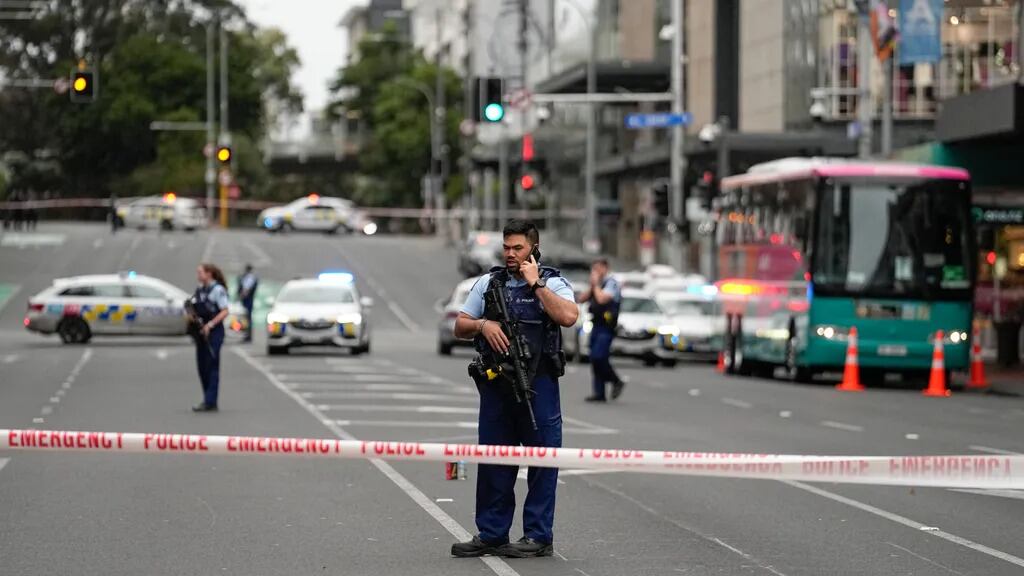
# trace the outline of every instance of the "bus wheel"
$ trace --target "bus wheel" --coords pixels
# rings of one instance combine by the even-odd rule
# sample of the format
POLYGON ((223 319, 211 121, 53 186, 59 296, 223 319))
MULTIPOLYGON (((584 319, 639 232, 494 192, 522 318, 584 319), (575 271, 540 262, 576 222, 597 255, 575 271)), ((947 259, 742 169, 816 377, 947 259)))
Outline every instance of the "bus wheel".
POLYGON ((800 383, 809 383, 812 379, 811 369, 797 364, 796 337, 791 327, 790 334, 791 334, 787 342, 785 357, 785 368, 787 377, 793 381, 800 383))

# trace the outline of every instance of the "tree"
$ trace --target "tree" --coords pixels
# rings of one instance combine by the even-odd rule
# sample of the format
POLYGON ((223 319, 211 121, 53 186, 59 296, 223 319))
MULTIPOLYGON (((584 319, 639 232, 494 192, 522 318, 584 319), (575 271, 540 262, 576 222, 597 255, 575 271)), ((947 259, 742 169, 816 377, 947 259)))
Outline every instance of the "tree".
MULTIPOLYGON (((43 0, 39 18, 26 24, 0 21, 0 74, 7 77, 64 77, 80 57, 99 72, 99 99, 90 105, 70 105, 67 96, 48 91, 0 90, 0 151, 18 152, 39 174, 46 165, 51 187, 76 195, 105 195, 114 190, 125 195, 156 193, 169 188, 198 192, 204 185, 205 159, 202 155, 204 133, 154 133, 148 127, 154 120, 199 121, 206 117, 206 26, 212 10, 220 13, 229 32, 230 52, 229 67, 231 128, 238 142, 258 142, 277 111, 301 110, 301 98, 289 79, 299 60, 280 31, 255 29, 238 6, 227 0, 43 0)), ((265 183, 265 171, 248 162, 244 165, 249 181, 265 183)), ((19 175, 33 170, 14 170, 12 185, 20 185, 19 175)))
MULTIPOLYGON (((355 191, 356 200, 370 205, 421 206, 421 179, 431 171, 430 111, 427 98, 411 84, 422 85, 432 96, 439 68, 401 41, 394 26, 386 26, 378 36, 370 35, 359 43, 357 59, 341 70, 332 88, 340 97, 331 107, 332 114, 358 117, 370 138, 360 153, 359 164, 363 184, 355 191)), ((449 166, 459 155, 459 124, 462 119, 462 82, 452 69, 442 68, 446 110, 443 128, 449 166)), ((461 193, 462 186, 457 178, 451 178, 448 184, 449 198, 461 193)))

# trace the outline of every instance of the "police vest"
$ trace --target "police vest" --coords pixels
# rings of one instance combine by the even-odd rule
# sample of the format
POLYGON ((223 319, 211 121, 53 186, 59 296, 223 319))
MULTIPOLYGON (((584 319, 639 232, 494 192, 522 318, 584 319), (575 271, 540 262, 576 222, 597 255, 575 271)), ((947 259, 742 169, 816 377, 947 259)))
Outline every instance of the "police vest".
POLYGON ((215 283, 206 286, 198 286, 192 298, 196 314, 203 323, 208 323, 216 317, 220 310, 216 303, 210 299, 210 295, 214 287, 219 285, 215 283))
MULTIPOLYGON (((617 296, 613 298, 608 302, 604 304, 599 304, 592 296, 590 302, 589 310, 592 316, 592 322, 595 327, 601 327, 616 328, 621 304, 621 296, 617 296)), ((607 285, 610 279, 606 278, 602 284, 602 289, 607 285)))
MULTIPOLYGON (((509 312, 518 323, 520 332, 527 341, 532 356, 536 359, 550 358, 561 352, 561 334, 559 326, 544 312, 539 298, 526 283, 516 286, 508 286, 509 275, 505 267, 495 267, 490 270, 489 282, 505 282, 507 287, 509 312)), ((474 338, 475 349, 486 358, 492 354, 490 346, 481 334, 474 338)), ((546 280, 561 276, 557 269, 549 267, 540 267, 540 277, 546 280)), ((494 320, 496 312, 485 307, 483 318, 494 320)))

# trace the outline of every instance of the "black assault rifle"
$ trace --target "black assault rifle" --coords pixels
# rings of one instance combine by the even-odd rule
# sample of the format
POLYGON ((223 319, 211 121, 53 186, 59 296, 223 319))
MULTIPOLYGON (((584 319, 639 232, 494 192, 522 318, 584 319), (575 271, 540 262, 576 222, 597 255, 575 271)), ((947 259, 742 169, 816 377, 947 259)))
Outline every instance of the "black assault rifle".
POLYGON ((533 430, 538 429, 530 400, 531 391, 530 376, 528 369, 532 362, 533 358, 525 338, 520 331, 518 321, 510 314, 507 303, 507 289, 502 281, 492 281, 484 296, 485 302, 485 309, 494 311, 494 318, 487 319, 498 322, 503 332, 509 340, 509 348, 507 354, 493 351, 498 364, 512 364, 512 374, 505 374, 511 379, 513 396, 516 403, 525 405, 533 430))

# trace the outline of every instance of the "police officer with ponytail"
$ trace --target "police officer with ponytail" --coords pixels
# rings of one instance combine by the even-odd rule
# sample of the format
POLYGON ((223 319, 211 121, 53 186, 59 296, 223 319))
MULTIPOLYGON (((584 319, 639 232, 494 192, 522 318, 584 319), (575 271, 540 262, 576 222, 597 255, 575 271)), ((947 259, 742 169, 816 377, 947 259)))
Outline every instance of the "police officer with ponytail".
POLYGON ((218 394, 219 390, 221 349, 225 335, 223 322, 228 314, 229 302, 224 275, 218 267, 209 263, 201 263, 197 269, 198 288, 186 303, 192 322, 190 333, 195 341, 197 366, 204 397, 201 403, 193 407, 194 412, 214 412, 218 410, 218 394))
MULTIPOLYGON (((504 282, 508 313, 517 322, 530 356, 528 401, 536 422, 535 429, 525 403, 516 401, 512 383, 505 376, 493 378, 473 376, 480 395, 479 444, 560 447, 562 442, 562 424, 558 379, 564 371, 564 355, 561 351, 560 328, 574 325, 579 315, 572 288, 556 269, 540 265, 539 232, 533 223, 512 219, 503 230, 504 267, 497 267, 477 281, 456 321, 455 336, 473 339, 479 356, 473 363, 479 366, 493 366, 497 357, 507 354, 510 346, 509 336, 494 319, 497 313, 485 296, 492 282, 504 282)), ((519 467, 479 464, 476 492, 476 522, 479 534, 469 541, 453 544, 451 554, 457 557, 476 557, 490 555, 521 558, 553 555, 553 524, 558 470, 554 468, 529 468, 527 484, 528 490, 523 509, 524 537, 510 544, 509 535, 515 511, 515 487, 519 467)))

